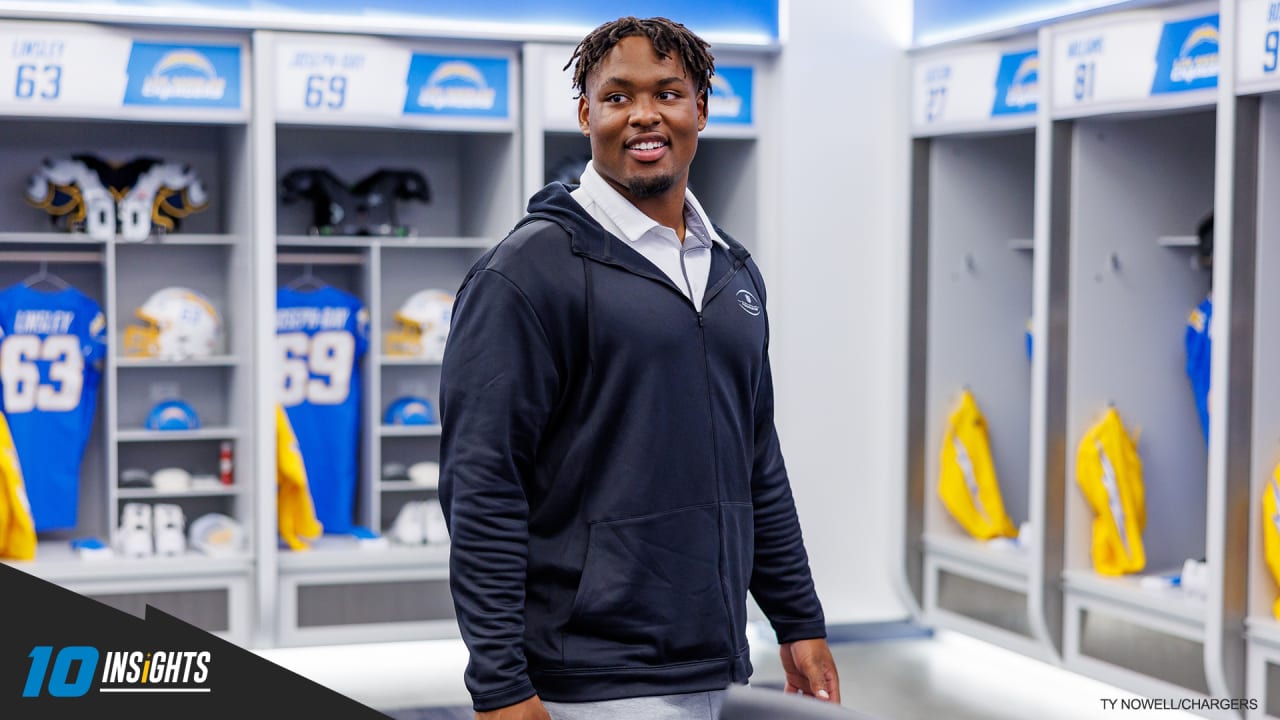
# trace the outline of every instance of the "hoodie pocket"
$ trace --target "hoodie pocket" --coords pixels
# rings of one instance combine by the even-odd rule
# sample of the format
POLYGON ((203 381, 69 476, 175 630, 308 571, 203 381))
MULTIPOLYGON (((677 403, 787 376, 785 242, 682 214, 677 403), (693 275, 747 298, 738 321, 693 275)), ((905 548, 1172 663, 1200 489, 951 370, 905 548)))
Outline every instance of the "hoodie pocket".
POLYGON ((580 669, 665 665, 723 658, 730 655, 728 618, 720 576, 720 537, 716 505, 705 505, 636 518, 592 524, 585 566, 563 637, 562 652, 566 669, 580 669))

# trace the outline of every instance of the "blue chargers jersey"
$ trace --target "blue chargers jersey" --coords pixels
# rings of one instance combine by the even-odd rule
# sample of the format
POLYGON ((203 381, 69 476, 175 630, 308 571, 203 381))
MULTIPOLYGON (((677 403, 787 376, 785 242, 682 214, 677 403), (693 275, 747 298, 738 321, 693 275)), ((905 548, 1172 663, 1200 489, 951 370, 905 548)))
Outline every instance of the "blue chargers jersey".
POLYGON ((101 364, 106 354, 106 321, 98 303, 75 287, 49 291, 18 284, 0 292, 0 407, 7 418, 20 461, 36 531, 73 529, 77 523, 81 463, 92 429, 101 377, 101 364))
POLYGON ((368 346, 368 313, 361 299, 331 286, 312 290, 278 289, 276 317, 280 380, 280 400, 297 437, 317 517, 326 533, 348 533, 353 528, 356 490, 358 485, 358 454, 362 395, 360 361, 368 346))
POLYGON ((1210 384, 1211 354, 1211 341, 1210 326, 1213 307, 1212 296, 1206 298, 1189 314, 1185 334, 1186 372, 1190 381, 1204 438, 1207 446, 1209 428, 1208 403, 1210 384))

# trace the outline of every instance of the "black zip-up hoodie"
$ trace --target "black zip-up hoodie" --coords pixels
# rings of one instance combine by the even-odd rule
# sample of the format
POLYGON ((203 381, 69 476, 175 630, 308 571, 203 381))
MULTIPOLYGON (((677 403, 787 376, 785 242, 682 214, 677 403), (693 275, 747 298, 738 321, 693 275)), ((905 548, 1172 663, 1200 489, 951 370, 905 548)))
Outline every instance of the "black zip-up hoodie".
POLYGON ((702 312, 656 266, 600 226, 558 182, 532 197, 526 219, 473 266, 459 290, 441 375, 442 463, 440 494, 451 535, 450 581, 460 629, 471 654, 465 680, 477 712, 507 706, 537 694, 551 701, 574 702, 710 690, 746 681, 751 672, 745 629, 748 590, 771 621, 780 643, 825 636, 824 616, 814 589, 774 424, 764 286, 744 247, 720 232, 730 248, 714 245, 702 312))

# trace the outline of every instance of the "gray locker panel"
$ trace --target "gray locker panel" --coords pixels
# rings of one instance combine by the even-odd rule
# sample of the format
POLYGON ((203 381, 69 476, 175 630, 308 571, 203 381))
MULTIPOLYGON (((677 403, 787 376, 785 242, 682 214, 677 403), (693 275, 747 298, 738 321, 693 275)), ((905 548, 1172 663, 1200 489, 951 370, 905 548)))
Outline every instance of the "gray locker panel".
POLYGON ((117 371, 118 397, 118 425, 121 430, 143 429, 148 415, 157 402, 169 399, 180 399, 190 404, 195 409, 203 428, 217 428, 232 427, 235 416, 230 409, 234 397, 228 394, 234 372, 233 368, 228 367, 172 367, 123 368, 117 371))
POLYGON ((387 437, 382 439, 382 459, 383 463, 396 462, 408 465, 422 461, 432 461, 439 462, 440 436, 426 436, 424 437, 387 437))
MULTIPOLYGON (((545 172, 549 173, 567 157, 576 158, 580 156, 590 157, 591 153, 590 142, 588 138, 577 133, 544 132, 545 172)), ((544 181, 548 179, 544 173, 544 181)))
POLYGON ((381 370, 381 404, 378 421, 381 421, 386 410, 396 399, 406 396, 424 397, 430 401, 439 420, 439 397, 440 365, 424 365, 416 366, 407 366, 383 366, 381 370))
POLYGON ((925 454, 926 524, 930 532, 964 534, 936 498, 940 447, 948 417, 966 386, 987 418, 991 450, 1006 510, 1016 525, 1028 519, 1031 371, 1025 348, 1025 334, 1032 307, 1032 255, 1030 250, 1011 247, 1011 241, 1031 239, 1033 227, 1034 133, 1022 133, 1008 136, 934 139, 930 148, 928 346, 925 454))
POLYGON ((245 132, 243 128, 172 123, 125 123, 82 120, 43 119, 37 122, 24 118, 0 119, 0 151, 4 155, 8 171, 0 185, 0 217, 5 217, 5 231, 30 232, 55 231, 48 214, 27 204, 24 198, 28 178, 39 168, 44 159, 60 160, 78 154, 93 154, 108 162, 124 162, 143 156, 190 164, 200 179, 209 197, 208 207, 181 220, 178 233, 224 233, 233 225, 232 214, 243 210, 242 188, 233 187, 230 163, 242 153, 245 132))
POLYGON ((447 620, 455 617, 447 579, 431 580, 372 582, 367 583, 299 585, 297 589, 297 627, 304 628, 383 623, 447 620))
POLYGON ((1280 717, 1280 665, 1266 663, 1266 669, 1265 692, 1265 711, 1268 716, 1275 717, 1280 717))
POLYGON ((1147 675, 1193 691, 1208 694, 1208 689, 1204 671, 1204 647, 1202 643, 1155 631, 1096 611, 1081 610, 1080 653, 1084 655, 1147 675))
POLYGON ((380 276, 381 308, 381 329, 392 328, 394 315, 411 295, 421 290, 438 289, 451 294, 456 293, 467 273, 483 253, 485 249, 465 248, 407 248, 385 247, 380 250, 382 264, 380 276))
POLYGON ((224 589, 159 591, 124 594, 93 594, 88 596, 116 609, 141 617, 145 616, 147 605, 152 606, 209 632, 225 632, 230 630, 230 593, 224 589))
MULTIPOLYGON (((48 258, 47 272, 59 278, 95 300, 106 311, 104 291, 105 271, 102 262, 59 262, 59 253, 102 253, 102 245, 76 244, 51 246, 28 243, 24 244, 5 244, 2 251, 35 252, 48 258)), ((21 282, 39 271, 39 262, 31 262, 6 260, 0 263, 0 291, 21 282)), ((53 285, 42 283, 39 287, 45 289, 53 289, 53 285)))
MULTIPOLYGON (((309 273, 315 281, 335 287, 352 294, 368 303, 368 289, 369 283, 363 266, 365 253, 359 252, 341 253, 350 256, 350 262, 345 264, 323 263, 308 263, 304 260, 313 249, 291 247, 279 250, 281 255, 304 258, 301 262, 292 260, 280 262, 277 271, 277 279, 276 283, 278 288, 291 287, 309 273)), ((320 251, 328 258, 337 257, 331 248, 320 251)), ((314 287, 314 284, 306 284, 303 289, 314 287)))
MULTIPOLYGON (((193 474, 208 474, 217 476, 220 440, 192 440, 148 442, 119 442, 119 467, 121 471, 132 468, 139 468, 149 472, 168 467, 179 467, 193 474)), ((248 481, 246 463, 241 462, 240 482, 248 481)))
POLYGON ((1204 557, 1207 454, 1185 368, 1184 336, 1188 314, 1209 292, 1209 274, 1190 265, 1190 249, 1160 246, 1159 237, 1193 235, 1199 220, 1213 208, 1215 119, 1210 111, 1167 116, 1077 122, 1074 146, 1073 204, 1068 385, 1068 483, 1067 568, 1091 567, 1089 550, 1092 516, 1075 484, 1075 451, 1080 438, 1112 403, 1131 432, 1140 430, 1138 446, 1143 463, 1147 521, 1144 536, 1148 571, 1180 567, 1185 559, 1204 557))
POLYGON ((689 172, 689 186, 712 220, 752 252, 760 249, 760 229, 759 225, 760 201, 757 191, 759 184, 759 165, 756 141, 751 139, 704 138, 699 139, 698 150, 689 172))
POLYGON ((1032 635, 1028 620, 1027 597, 1025 593, 1016 592, 971 578, 940 570, 938 577, 938 607, 945 610, 1027 637, 1032 635))

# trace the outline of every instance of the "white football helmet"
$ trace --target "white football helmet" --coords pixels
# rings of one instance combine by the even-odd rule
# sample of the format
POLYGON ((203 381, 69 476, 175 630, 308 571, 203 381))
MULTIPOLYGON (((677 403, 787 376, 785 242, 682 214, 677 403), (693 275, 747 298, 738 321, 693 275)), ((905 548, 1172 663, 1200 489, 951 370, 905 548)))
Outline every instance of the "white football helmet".
POLYGON ((167 360, 209 357, 217 350, 221 337, 221 320, 216 310, 206 297, 191 289, 180 287, 167 287, 156 292, 134 313, 146 324, 126 326, 124 341, 124 355, 132 357, 146 357, 167 360))
POLYGON ((447 336, 449 332, 455 295, 439 289, 426 289, 415 293, 407 299, 394 316, 395 326, 385 334, 385 351, 386 355, 415 357, 437 362, 442 359, 447 336))

